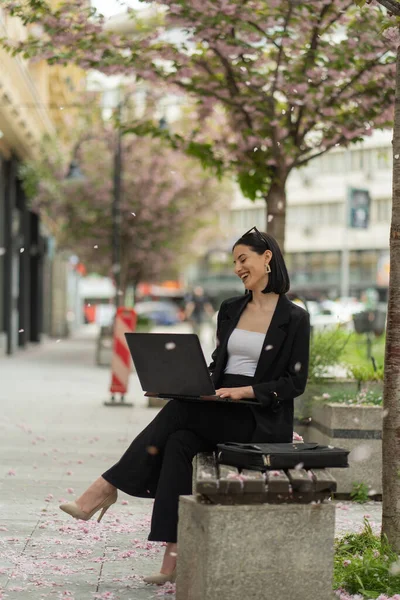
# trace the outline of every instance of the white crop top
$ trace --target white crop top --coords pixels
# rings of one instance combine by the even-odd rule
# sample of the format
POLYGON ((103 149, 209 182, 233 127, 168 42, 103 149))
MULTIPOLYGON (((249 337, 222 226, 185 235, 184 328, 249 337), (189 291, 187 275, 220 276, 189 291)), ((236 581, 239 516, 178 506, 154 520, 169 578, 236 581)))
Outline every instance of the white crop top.
POLYGON ((266 334, 235 328, 232 333, 228 341, 227 349, 228 353, 228 358, 224 373, 242 375, 253 377, 255 373, 257 365, 262 349, 266 334))

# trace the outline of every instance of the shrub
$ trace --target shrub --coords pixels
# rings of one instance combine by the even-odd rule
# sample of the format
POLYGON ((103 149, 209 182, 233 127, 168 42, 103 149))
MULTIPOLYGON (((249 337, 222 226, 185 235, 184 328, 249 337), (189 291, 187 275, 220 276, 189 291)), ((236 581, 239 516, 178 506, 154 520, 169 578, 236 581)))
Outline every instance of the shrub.
POLYGON ((334 589, 342 588, 351 594, 360 594, 367 599, 377 599, 382 593, 388 597, 393 596, 400 591, 400 561, 399 557, 389 544, 386 537, 381 538, 375 535, 368 520, 364 517, 364 528, 362 532, 357 534, 348 534, 339 540, 335 540, 334 589))
POLYGON ((356 393, 338 391, 330 394, 328 393, 323 394, 322 397, 314 397, 314 400, 339 404, 345 404, 351 406, 383 406, 383 397, 382 392, 374 389, 363 388, 356 393))
POLYGON ((358 382, 359 386, 368 382, 379 381, 383 381, 384 375, 384 367, 382 366, 377 367, 375 370, 372 364, 367 366, 363 365, 348 365, 348 374, 358 382))
POLYGON ((316 382, 329 374, 331 367, 339 364, 345 348, 351 334, 346 333, 340 329, 334 329, 334 330, 315 332, 312 336, 310 350, 309 371, 308 382, 316 382))
POLYGON ((151 319, 144 315, 138 315, 137 317, 136 330, 139 331, 147 331, 151 329, 152 323, 151 319))
POLYGON ((369 489, 366 483, 362 483, 354 482, 352 488, 350 496, 353 501, 361 504, 366 503, 370 499, 369 494, 369 489))

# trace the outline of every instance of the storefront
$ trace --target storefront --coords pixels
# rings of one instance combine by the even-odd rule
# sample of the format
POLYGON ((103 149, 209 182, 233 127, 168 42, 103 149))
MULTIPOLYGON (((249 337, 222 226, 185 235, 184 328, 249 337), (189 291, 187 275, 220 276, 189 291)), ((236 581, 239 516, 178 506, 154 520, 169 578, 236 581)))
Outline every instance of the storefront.
MULTIPOLYGON (((290 253, 286 255, 286 262, 290 274, 292 290, 307 297, 317 299, 328 296, 335 297, 340 297, 342 260, 341 252, 337 251, 327 252, 306 252, 290 253)), ((349 254, 350 296, 359 296, 362 291, 369 288, 377 288, 382 300, 386 299, 387 287, 387 282, 378 277, 384 251, 374 249, 372 250, 351 250, 349 254)))
POLYGON ((39 216, 30 210, 18 175, 18 161, 14 158, 7 160, 2 157, 1 162, 0 179, 0 249, 0 352, 10 354, 31 342, 39 342, 43 329, 43 315, 44 259, 46 251, 46 238, 42 235, 39 216))

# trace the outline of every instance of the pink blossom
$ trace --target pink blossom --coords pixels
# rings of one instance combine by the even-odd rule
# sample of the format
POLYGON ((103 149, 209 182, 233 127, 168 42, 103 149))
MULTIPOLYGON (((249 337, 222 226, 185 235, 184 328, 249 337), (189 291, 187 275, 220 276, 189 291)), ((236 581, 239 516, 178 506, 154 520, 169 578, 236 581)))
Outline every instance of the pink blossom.
POLYGON ((393 46, 397 48, 400 44, 400 34, 398 28, 399 27, 392 27, 385 30, 384 30, 383 34, 386 39, 392 42, 393 42, 393 46))
POLYGON ((343 561, 343 566, 349 566, 351 564, 351 560, 347 559, 346 559, 344 560, 343 561))
MULTIPOLYGON (((346 146, 378 128, 390 126, 393 114, 394 88, 386 85, 384 97, 379 93, 385 83, 392 80, 395 64, 394 50, 400 42, 398 27, 389 28, 382 36, 383 16, 375 1, 355 16, 353 4, 340 0, 311 0, 307 3, 294 3, 281 53, 265 52, 280 42, 280 31, 286 15, 285 3, 279 0, 251 0, 250 5, 236 0, 193 0, 183 3, 177 0, 158 0, 165 10, 165 24, 139 36, 127 36, 106 32, 102 19, 96 17, 82 0, 71 0, 55 10, 49 8, 44 14, 29 3, 29 9, 16 2, 8 3, 19 17, 29 16, 32 23, 42 25, 45 33, 39 44, 37 38, 19 43, 8 42, 10 49, 60 64, 74 63, 85 69, 95 68, 107 74, 131 74, 134 60, 135 73, 153 86, 160 98, 164 93, 189 94, 202 127, 194 126, 192 144, 204 144, 213 166, 223 172, 260 173, 258 191, 265 197, 268 193, 267 181, 275 169, 288 175, 294 167, 338 144, 346 146), (304 54, 318 19, 322 35, 315 40, 312 61, 307 61, 304 54), (185 31, 185 44, 164 33, 173 30, 185 31), (262 138, 270 140, 263 151, 263 162, 259 161, 262 138), (308 65, 303 77, 300 65, 308 65), (248 132, 257 142, 251 146, 248 132), (188 52, 187 47, 196 48, 196 52, 188 52), (330 8, 321 12, 320 6, 330 8)), ((171 259, 171 249, 166 248, 167 240, 174 239, 174 232, 190 229, 205 208, 203 203, 193 204, 192 192, 198 187, 200 178, 179 177, 181 172, 190 173, 182 155, 192 148, 177 134, 176 149, 163 161, 182 165, 173 179, 168 177, 160 162, 150 157, 151 141, 141 137, 139 153, 125 138, 124 151, 135 167, 124 174, 124 196, 130 200, 124 208, 124 214, 131 215, 131 203, 135 201, 135 219, 124 219, 122 239, 131 241, 123 256, 133 257, 123 265, 123 280, 153 279, 162 274, 171 259), (153 226, 146 210, 156 214, 168 237, 153 226), (154 261, 144 240, 155 241, 154 261), (174 204, 176 196, 190 198, 191 202, 174 204), (146 173, 155 174, 149 182, 146 173)), ((105 273, 110 269, 108 249, 110 223, 104 217, 110 192, 110 176, 101 178, 93 172, 110 174, 113 145, 108 137, 94 169, 82 155, 90 184, 70 187, 63 202, 53 196, 51 182, 41 182, 34 203, 49 216, 49 221, 68 219, 70 235, 69 242, 87 264, 93 264, 105 273), (95 207, 91 222, 82 222, 84 232, 93 230, 93 239, 78 239, 82 216, 75 202, 78 190, 88 205, 95 207), (96 258, 92 250, 97 245, 96 258)), ((243 177, 242 189, 249 195, 254 194, 254 182, 249 186, 243 177)), ((272 234, 278 220, 269 223, 272 234)), ((184 125, 177 123, 176 130, 185 129, 184 125)), ((161 148, 158 138, 154 147, 161 148)))

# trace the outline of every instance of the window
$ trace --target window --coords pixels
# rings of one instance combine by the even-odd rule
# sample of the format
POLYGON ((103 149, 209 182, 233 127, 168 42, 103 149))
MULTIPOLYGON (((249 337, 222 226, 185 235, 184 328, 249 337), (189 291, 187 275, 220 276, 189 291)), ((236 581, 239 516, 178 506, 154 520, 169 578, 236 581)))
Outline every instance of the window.
POLYGON ((343 203, 338 202, 314 204, 298 205, 289 205, 287 209, 287 224, 290 226, 299 226, 328 225, 334 225, 343 222, 343 203))
POLYGON ((249 229, 254 225, 261 230, 264 231, 266 226, 266 212, 264 208, 258 207, 252 207, 248 209, 237 209, 230 212, 230 223, 233 230, 237 232, 243 231, 243 232, 249 229))
POLYGON ((350 251, 350 276, 353 283, 360 283, 366 286, 376 281, 378 257, 378 251, 350 251))
MULTIPOLYGON (((295 287, 306 284, 313 284, 313 287, 326 285, 337 286, 340 284, 341 274, 341 253, 337 251, 330 252, 292 253, 286 256, 287 265, 292 283, 295 287)), ((379 251, 373 250, 367 251, 350 251, 350 275, 352 283, 364 286, 372 285, 376 279, 378 259, 379 251)))
POLYGON ((392 203, 391 199, 378 199, 372 202, 372 211, 371 218, 372 222, 379 223, 390 223, 391 217, 392 203))
POLYGON ((351 150, 350 153, 350 170, 353 171, 363 171, 365 166, 364 156, 364 152, 363 148, 358 150, 351 150))
POLYGON ((345 165, 344 157, 345 159, 344 152, 328 152, 320 157, 312 161, 312 165, 317 169, 319 173, 328 174, 340 174, 344 171, 345 165))
POLYGON ((391 169, 392 163, 391 148, 379 148, 373 150, 376 166, 379 169, 391 169))

